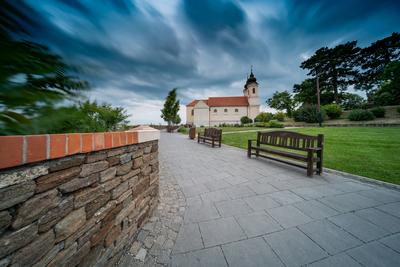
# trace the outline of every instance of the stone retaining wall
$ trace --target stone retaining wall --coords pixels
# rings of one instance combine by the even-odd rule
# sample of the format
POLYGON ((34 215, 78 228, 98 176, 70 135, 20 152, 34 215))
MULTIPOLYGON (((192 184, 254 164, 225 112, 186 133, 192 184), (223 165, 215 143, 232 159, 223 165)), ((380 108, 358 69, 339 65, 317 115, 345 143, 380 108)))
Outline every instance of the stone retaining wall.
POLYGON ((150 215, 157 204, 159 194, 158 189, 159 183, 158 144, 159 132, 151 128, 142 127, 130 132, 112 133, 118 138, 106 145, 104 132, 100 144, 96 143, 95 135, 78 134, 77 142, 72 146, 66 134, 62 143, 51 143, 53 135, 21 137, 0 137, 0 168, 4 166, 4 153, 14 145, 13 151, 8 151, 13 155, 22 154, 21 160, 7 161, 7 169, 0 170, 0 266, 110 266, 118 260, 125 248, 134 238, 139 228, 150 215), (59 156, 52 160, 51 153, 57 146, 61 146, 59 156), (41 141, 28 149, 30 140, 39 140, 43 138, 47 141, 41 141), (44 149, 46 161, 35 155, 44 149), (72 155, 67 156, 69 146, 74 149, 72 155), (16 142, 9 141, 23 139, 21 146, 16 142), (33 158, 35 163, 23 164, 33 158))

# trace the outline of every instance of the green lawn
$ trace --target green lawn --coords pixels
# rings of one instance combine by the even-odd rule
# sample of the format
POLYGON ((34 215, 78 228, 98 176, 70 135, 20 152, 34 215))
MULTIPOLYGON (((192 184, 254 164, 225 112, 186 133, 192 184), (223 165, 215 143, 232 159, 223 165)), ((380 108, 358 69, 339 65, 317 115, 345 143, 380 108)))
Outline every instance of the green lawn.
MULTIPOLYGON (((325 136, 324 165, 326 167, 351 173, 384 181, 393 183, 400 184, 400 128, 384 128, 362 127, 341 127, 335 128, 308 128, 290 129, 290 130, 307 134, 315 135, 321 132, 325 136)), ((256 138, 256 132, 250 132, 248 133, 238 133, 223 135, 222 143, 242 148, 247 148, 247 140, 256 138)))

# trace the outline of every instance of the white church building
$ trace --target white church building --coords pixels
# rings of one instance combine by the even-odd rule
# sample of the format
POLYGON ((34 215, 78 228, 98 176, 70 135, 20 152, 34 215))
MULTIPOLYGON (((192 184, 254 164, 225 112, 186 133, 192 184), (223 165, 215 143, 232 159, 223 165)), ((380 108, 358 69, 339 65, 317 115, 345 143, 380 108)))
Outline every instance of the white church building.
POLYGON ((251 69, 251 73, 244 86, 243 92, 243 96, 212 97, 205 99, 195 99, 186 105, 186 124, 198 126, 217 126, 224 123, 229 124, 233 124, 240 123, 241 117, 246 116, 254 120, 254 119, 260 112, 260 104, 258 82, 251 69))

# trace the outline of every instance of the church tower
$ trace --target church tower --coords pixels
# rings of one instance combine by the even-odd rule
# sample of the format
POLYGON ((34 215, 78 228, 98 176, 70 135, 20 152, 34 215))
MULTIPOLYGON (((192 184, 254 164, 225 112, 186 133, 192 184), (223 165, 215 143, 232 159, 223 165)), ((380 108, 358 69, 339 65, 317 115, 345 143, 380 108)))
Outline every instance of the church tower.
POLYGON ((259 114, 260 110, 260 105, 259 92, 258 83, 256 78, 254 74, 253 75, 252 66, 250 75, 247 80, 243 91, 244 95, 248 97, 249 106, 248 109, 248 117, 254 120, 255 117, 259 114))

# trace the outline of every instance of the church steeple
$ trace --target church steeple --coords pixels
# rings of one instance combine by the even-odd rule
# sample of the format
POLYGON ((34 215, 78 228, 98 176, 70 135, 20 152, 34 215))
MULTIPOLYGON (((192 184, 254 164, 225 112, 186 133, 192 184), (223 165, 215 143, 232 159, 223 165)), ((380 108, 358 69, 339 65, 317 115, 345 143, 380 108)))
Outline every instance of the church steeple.
POLYGON ((247 88, 250 83, 254 83, 258 84, 257 81, 257 80, 254 74, 253 73, 253 67, 251 64, 251 70, 250 75, 247 79, 246 84, 245 83, 244 88, 246 88, 247 90, 247 88))

